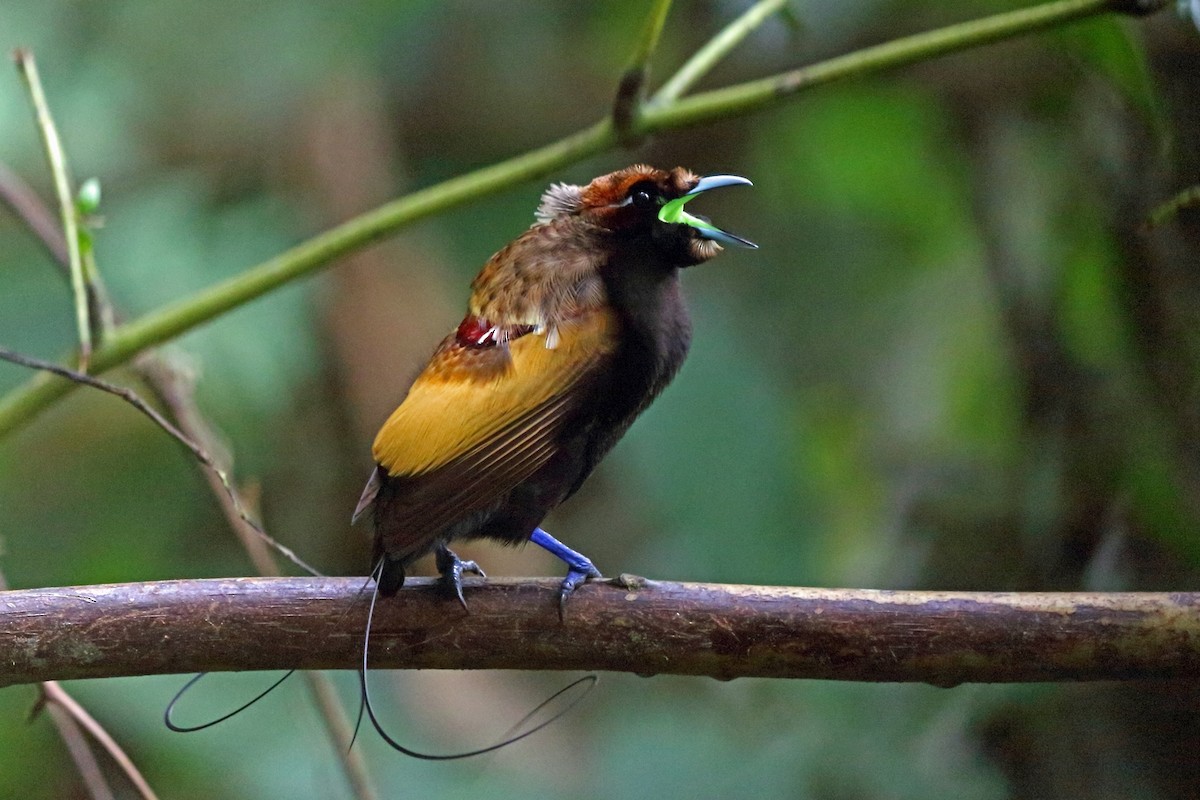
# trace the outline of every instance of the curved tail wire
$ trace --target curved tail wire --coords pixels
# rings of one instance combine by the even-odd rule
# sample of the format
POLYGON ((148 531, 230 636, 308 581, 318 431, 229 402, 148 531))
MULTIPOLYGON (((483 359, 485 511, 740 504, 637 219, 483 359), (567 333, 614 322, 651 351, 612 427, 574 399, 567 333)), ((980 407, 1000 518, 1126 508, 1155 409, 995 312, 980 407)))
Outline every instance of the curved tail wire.
MULTIPOLYGON (((451 754, 434 754, 422 752, 401 744, 387 732, 377 717, 370 699, 367 674, 368 666, 369 640, 378 591, 378 585, 372 594, 363 642, 362 664, 359 670, 361 690, 359 715, 355 728, 355 737, 361 724, 364 709, 376 732, 389 747, 409 757, 432 761, 446 761, 463 759, 496 751, 522 740, 547 727, 568 713, 589 694, 598 681, 597 675, 586 675, 566 685, 545 699, 513 726, 510 730, 518 729, 557 699, 578 686, 586 684, 587 688, 566 706, 539 724, 516 735, 506 736, 500 741, 485 747, 451 754)), ((373 570, 372 575, 377 577, 383 566, 382 558, 373 570)))
MULTIPOLYGON (((481 748, 449 754, 425 753, 403 745, 388 733, 376 715, 369 693, 368 674, 369 642, 378 593, 378 580, 383 568, 383 560, 379 559, 370 576, 375 582, 371 597, 363 640, 362 663, 358 670, 360 681, 360 703, 350 747, 356 741, 365 714, 378 734, 389 747, 409 757, 432 761, 445 761, 462 759, 494 752, 524 739, 544 729, 574 709, 591 691, 598 681, 597 675, 586 675, 569 683, 545 699, 519 720, 499 742, 481 748), (529 729, 510 736, 512 731, 520 729, 560 697, 580 686, 586 687, 581 694, 547 719, 529 729)), ((173 720, 174 710, 185 694, 210 673, 202 672, 192 677, 173 697, 164 711, 164 725, 173 732, 188 733, 207 729, 227 720, 248 709, 273 691, 297 671, 293 668, 254 697, 231 711, 212 720, 196 725, 180 725, 173 720)))

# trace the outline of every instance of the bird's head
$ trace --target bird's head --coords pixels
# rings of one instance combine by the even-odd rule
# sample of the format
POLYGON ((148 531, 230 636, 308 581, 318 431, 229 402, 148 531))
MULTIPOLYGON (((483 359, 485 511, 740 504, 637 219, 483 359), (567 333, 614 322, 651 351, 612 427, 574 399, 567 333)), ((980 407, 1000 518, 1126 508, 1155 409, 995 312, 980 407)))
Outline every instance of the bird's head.
POLYGON ((706 261, 721 250, 721 245, 755 248, 755 244, 715 226, 704 217, 693 215, 684 210, 684 205, 697 196, 712 189, 736 185, 752 185, 748 179, 730 175, 698 176, 680 167, 667 171, 643 165, 636 165, 596 178, 585 186, 558 184, 551 186, 543 196, 537 215, 539 221, 547 222, 572 216, 614 236, 632 240, 645 239, 675 265, 686 266, 706 261))

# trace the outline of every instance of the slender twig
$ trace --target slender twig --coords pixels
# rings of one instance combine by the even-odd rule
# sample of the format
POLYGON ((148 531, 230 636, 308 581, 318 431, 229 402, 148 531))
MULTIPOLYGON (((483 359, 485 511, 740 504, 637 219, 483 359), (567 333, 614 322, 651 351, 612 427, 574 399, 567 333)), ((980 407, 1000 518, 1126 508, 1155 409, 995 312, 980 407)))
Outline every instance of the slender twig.
POLYGON ((1178 193, 1165 202, 1155 207, 1150 213, 1142 224, 1140 229, 1143 233, 1148 232, 1173 219, 1182 209, 1200 207, 1200 185, 1188 188, 1178 193))
POLYGON ((114 795, 105 778, 81 728, 67 711, 57 704, 45 702, 44 695, 41 704, 52 721, 70 756, 90 797, 94 800, 114 800, 114 795))
POLYGON ((26 83, 34 109, 59 203, 62 225, 66 241, 78 336, 80 345, 78 364, 80 372, 87 372, 92 352, 92 326, 75 203, 66 157, 41 84, 35 60, 31 52, 18 48, 13 54, 17 67, 26 83))
MULTIPOLYGON (((303 672, 305 683, 354 796, 360 800, 372 800, 378 796, 360 751, 351 748, 353 733, 330 678, 320 673, 303 672)), ((138 365, 141 371, 158 398, 171 413, 182 431, 210 453, 214 448, 211 431, 199 410, 188 387, 180 385, 180 372, 162 357, 138 365)), ((215 470, 205 470, 205 476, 228 522, 259 574, 266 576, 277 576, 281 573, 270 553, 263 545, 264 541, 274 542, 260 535, 262 531, 251 524, 241 511, 247 505, 236 489, 226 491, 215 470)))
MULTIPOLYGON (((298 565, 316 575, 320 575, 296 556, 292 551, 275 540, 248 517, 238 493, 203 448, 164 418, 131 390, 52 364, 0 348, 0 358, 32 368, 48 370, 122 398, 147 416, 188 449, 206 469, 206 475, 229 521, 259 571, 267 575, 279 575, 278 569, 268 553, 259 545, 264 540, 298 565), (253 536, 245 534, 246 525, 253 530, 253 536)), ((354 794, 359 800, 371 800, 377 796, 369 774, 359 752, 351 749, 352 733, 343 709, 336 701, 336 694, 328 677, 317 673, 305 673, 306 682, 354 794)), ((188 408, 180 393, 169 390, 162 393, 175 404, 176 419, 182 418, 181 424, 194 430, 192 409, 188 408)), ((160 371, 156 371, 156 388, 170 385, 160 371)), ((114 752, 114 756, 125 770, 133 769, 132 762, 127 765, 114 752)), ((56 692, 47 692, 47 696, 54 701, 63 692, 59 687, 56 692)), ((136 768, 129 778, 137 783, 136 768)), ((107 748, 109 744, 93 733, 107 748)))
MULTIPOLYGON (((231 459, 226 447, 221 443, 195 402, 190 372, 181 366, 167 354, 155 351, 152 358, 139 358, 133 363, 156 399, 169 413, 178 429, 215 463, 220 459, 220 471, 228 475, 231 459)), ((280 572, 268 549, 272 542, 259 535, 261 527, 252 526, 247 519, 250 506, 232 480, 223 481, 217 469, 204 469, 203 473, 228 523, 259 574, 267 576, 278 576, 280 572)), ((200 466, 208 466, 202 460, 200 466)))
POLYGON ((100 744, 125 774, 144 800, 158 800, 156 795, 136 766, 120 746, 96 720, 55 681, 51 680, 43 682, 42 689, 45 694, 47 702, 55 704, 64 710, 100 744))
POLYGON ((309 670, 301 672, 311 696, 323 721, 331 743, 337 752, 345 775, 356 798, 369 800, 379 796, 359 749, 353 748, 354 732, 348 721, 345 710, 329 677, 322 673, 309 670))
MULTIPOLYGON (((126 362, 136 354, 323 267, 335 259, 414 222, 531 179, 538 178, 618 144, 611 118, 606 119, 552 144, 407 195, 327 231, 228 280, 152 312, 117 329, 93 352, 93 371, 102 371, 126 362)), ((674 103, 645 108, 637 121, 636 134, 655 133, 741 115, 773 106, 802 90, 846 78, 857 77, 1106 13, 1146 13, 1164 7, 1166 0, 1156 0, 1134 10, 1129 3, 1112 0, 1057 0, 1031 8, 1009 12, 920 34, 767 78, 686 97, 674 103)), ((0 399, 0 437, 27 421, 74 388, 74 383, 40 375, 0 399)))
POLYGON ((654 0, 653 4, 644 24, 637 46, 630 60, 626 72, 636 72, 644 74, 648 72, 650 62, 658 46, 664 26, 672 5, 672 0, 654 0))
MULTIPOLYGON (((63 276, 70 282, 71 276, 66 241, 52 214, 31 186, 5 164, 0 161, 0 199, 34 236, 45 249, 63 276)), ((91 234, 85 223, 80 226, 81 248, 90 315, 93 322, 98 322, 102 338, 114 329, 119 319, 108 300, 107 292, 94 260, 91 244, 91 234)))
MULTIPOLYGON (((156 351, 144 355, 135 361, 135 368, 173 418, 179 430, 205 454, 218 452, 216 438, 196 403, 189 384, 184 379, 186 371, 178 367, 167 353, 156 351)), ((330 680, 321 673, 305 672, 306 684, 354 795, 359 800, 372 800, 378 795, 360 752, 351 748, 353 733, 330 680)), ((248 520, 242 511, 248 505, 231 481, 222 480, 217 469, 207 468, 202 471, 228 522, 261 575, 278 576, 280 571, 265 545, 276 542, 248 520)), ((20 179, 4 170, 0 163, 0 188, 14 187, 13 195, 21 198, 18 216, 33 230, 32 220, 53 218, 33 191, 22 191, 25 187, 20 179), (2 180, 7 175, 12 181, 2 180)), ((54 257, 63 250, 61 235, 50 222, 43 241, 54 257)), ((95 300, 101 318, 115 319, 116 313, 105 295, 96 295, 95 300)), ((83 764, 79 768, 86 784, 91 786, 83 764)), ((201 467, 210 466, 201 460, 201 467)))
POLYGON ((99 329, 99 337, 102 341, 115 328, 116 316, 97 266, 93 230, 99 223, 100 185, 97 179, 93 178, 84 181, 76 195, 75 207, 79 223, 78 233, 82 267, 87 289, 93 325, 99 329))
MULTIPOLYGON (((372 800, 378 796, 360 751, 351 748, 353 733, 331 680, 320 672, 303 672, 305 683, 354 796, 360 800, 372 800)), ((190 391, 179 386, 177 373, 170 375, 170 365, 159 360, 143 367, 144 373, 152 379, 150 385, 184 431, 207 449, 212 450, 211 434, 196 405, 190 391)), ((227 493, 213 470, 205 470, 206 477, 228 523, 260 575, 272 577, 280 575, 278 566, 258 535, 239 510, 245 503, 237 492, 227 493)))
MULTIPOLYGON (((330 679, 321 673, 303 672, 305 682, 352 792, 358 800, 373 800, 378 796, 360 751, 352 749, 353 732, 330 679)), ((162 356, 138 365, 140 370, 159 399, 177 422, 180 429, 210 453, 214 446, 211 430, 196 404, 189 387, 180 385, 180 372, 162 356)), ((205 476, 229 524, 260 575, 277 577, 280 573, 277 564, 264 544, 264 539, 239 510, 247 505, 235 489, 227 491, 214 470, 205 470, 205 476)))
POLYGON ((63 275, 70 279, 69 258, 65 241, 52 215, 31 187, 5 164, 0 162, 0 199, 45 248, 55 265, 59 266, 63 275))
POLYGON ((83 384, 121 398, 150 419, 163 430, 192 453, 220 482, 242 521, 293 563, 313 575, 321 574, 301 559, 290 549, 271 537, 251 519, 243 508, 224 470, 215 463, 205 450, 139 397, 134 391, 53 363, 15 352, 4 348, 0 348, 0 359, 33 369, 55 374, 78 384, 83 384))
POLYGON ((614 130, 622 143, 627 143, 633 133, 640 115, 645 86, 649 73, 649 64, 657 47, 673 0, 654 0, 644 25, 642 33, 630 62, 622 74, 614 100, 612 116, 614 130))
POLYGON ((1002 13, 908 36, 776 75, 690 96, 668 105, 646 109, 642 119, 644 125, 654 130, 686 126, 761 110, 797 93, 830 83, 899 67, 1107 13, 1150 13, 1166 6, 1168 0, 1156 0, 1134 9, 1121 0, 1058 0, 1026 8, 1002 13))
MULTIPOLYGON (((228 477, 227 468, 221 467, 211 453, 216 452, 215 440, 195 403, 190 401, 188 392, 178 389, 183 371, 172 363, 169 356, 157 353, 134 362, 136 369, 176 419, 179 427, 174 432, 183 434, 181 442, 198 457, 217 498, 226 514, 236 516, 237 524, 231 523, 256 565, 266 556, 262 543, 272 546, 295 563, 295 553, 281 545, 252 521, 244 511, 246 505, 228 477), (256 561, 255 552, 262 554, 256 561), (252 536, 246 534, 247 526, 252 536)), ((49 211, 28 185, 0 162, 0 196, 13 200, 7 204, 30 231, 35 233, 59 266, 66 272, 66 250, 62 234, 54 226, 49 211)), ((93 311, 98 319, 114 321, 120 319, 104 292, 100 291, 92 296, 93 311)), ((6 351, 23 365, 53 371, 64 369, 53 364, 6 351)), ((93 288, 101 289, 103 285, 96 283, 93 288)))
MULTIPOLYGON (((44 709, 48 710, 55 725, 80 773, 82 780, 93 798, 111 798, 112 794, 89 747, 79 731, 82 726, 110 755, 146 800, 156 800, 155 795, 134 764, 115 741, 92 716, 55 681, 48 680, 41 683, 39 697, 31 712, 31 719, 44 709)), ((4 573, 0 570, 0 593, 8 592, 8 584, 4 573)))
POLYGON ((768 18, 783 8, 787 0, 760 0, 730 23, 693 55, 650 99, 649 105, 662 105, 675 101, 685 93, 735 47, 768 18))
MULTIPOLYGON (((558 617, 558 579, 468 580, 466 614, 435 579, 413 579, 394 597, 376 605, 371 656, 374 667, 453 669, 595 670, 657 674, 923 682, 947 687, 958 683, 1158 679, 1200 680, 1200 593, 1018 593, 881 591, 670 583, 623 576, 618 580, 588 583, 573 595, 564 621, 558 617)), ((0 595, 0 632, 23 645, 9 648, 0 663, 0 686, 44 680, 225 670, 354 669, 361 658, 361 635, 367 611, 359 578, 242 578, 11 591, 0 595)))

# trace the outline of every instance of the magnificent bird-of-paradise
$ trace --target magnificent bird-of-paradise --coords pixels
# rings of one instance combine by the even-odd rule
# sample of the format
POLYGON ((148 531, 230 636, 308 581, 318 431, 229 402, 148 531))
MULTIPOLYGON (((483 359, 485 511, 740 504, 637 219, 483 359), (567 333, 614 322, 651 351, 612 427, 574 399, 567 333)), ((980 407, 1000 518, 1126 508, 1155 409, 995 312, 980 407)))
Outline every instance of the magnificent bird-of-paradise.
MULTIPOLYGON (((559 591, 559 614, 578 584, 601 575, 589 559, 558 541, 539 526, 547 513, 572 495, 637 417, 675 376, 688 352, 692 329, 680 291, 679 270, 710 260, 726 245, 755 248, 754 244, 684 210, 696 196, 716 188, 751 184, 746 178, 728 175, 697 176, 681 167, 669 171, 636 165, 594 179, 585 186, 554 184, 544 194, 533 226, 490 258, 474 281, 465 319, 441 343, 373 442, 374 467, 351 521, 371 510, 374 522, 373 570, 376 587, 368 614, 360 675, 363 705, 375 729, 392 748, 416 758, 438 760, 463 758, 496 750, 540 730, 559 715, 489 747, 447 755, 431 755, 408 748, 391 737, 378 721, 369 696, 367 677, 369 638, 376 597, 398 593, 411 562, 433 551, 443 582, 464 607, 462 573, 484 573, 474 562, 461 560, 449 547, 453 541, 486 538, 513 545, 533 541, 566 562, 568 570, 559 591)), ((280 685, 290 672, 252 700, 220 718, 194 727, 174 724, 171 710, 202 674, 190 680, 165 709, 166 725, 176 731, 200 731, 239 713, 280 685)), ((568 685, 545 704, 589 678, 568 685)))
POLYGON ((728 174, 698 177, 681 167, 668 171, 637 165, 597 178, 584 187, 557 183, 544 194, 533 227, 491 257, 474 281, 466 317, 442 343, 373 441, 374 469, 352 518, 372 510, 375 528, 373 561, 380 594, 390 597, 402 586, 409 564, 432 550, 441 576, 461 602, 463 572, 483 573, 475 563, 460 560, 449 546, 453 541, 487 537, 510 545, 532 541, 564 560, 569 568, 559 596, 563 603, 581 581, 601 575, 590 560, 559 542, 538 526, 549 511, 572 495, 635 419, 674 377, 689 350, 691 326, 679 287, 679 270, 709 260, 725 245, 756 246, 684 210, 684 204, 704 191, 751 182, 728 174))
MULTIPOLYGON (((688 351, 692 329, 680 291, 679 270, 710 260, 726 245, 754 248, 754 244, 685 211, 685 203, 711 189, 751 183, 732 175, 697 176, 681 167, 669 171, 638 164, 597 178, 585 186, 554 184, 543 195, 533 226, 490 258, 473 282, 467 315, 442 342, 373 441, 375 465, 352 519, 370 512, 374 522, 373 574, 378 594, 388 597, 400 590, 411 562, 432 551, 444 583, 465 607, 462 574, 483 572, 475 562, 461 560, 449 546, 456 541, 484 538, 511 544, 535 542, 568 564, 559 595, 560 614, 578 584, 601 575, 590 559, 563 544, 539 527, 546 514, 573 494, 636 418, 675 376, 688 351)), ((427 758, 398 744, 380 728, 366 694, 366 645, 364 641, 363 688, 365 707, 378 731, 396 750, 427 758)), ((495 750, 501 744, 453 757, 495 750)))

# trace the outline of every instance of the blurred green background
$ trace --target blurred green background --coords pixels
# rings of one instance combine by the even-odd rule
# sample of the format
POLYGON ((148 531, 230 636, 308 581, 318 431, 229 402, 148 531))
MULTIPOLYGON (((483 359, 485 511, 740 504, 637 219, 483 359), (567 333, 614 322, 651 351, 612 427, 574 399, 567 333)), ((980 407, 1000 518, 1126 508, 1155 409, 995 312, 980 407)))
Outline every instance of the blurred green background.
MULTIPOLYGON (((697 335, 681 376, 547 528, 590 555, 603 570, 682 580, 885 588, 1198 590, 1200 585, 1200 225, 1194 210, 1148 235, 1135 230, 1150 208, 1200 178, 1200 34, 1167 12, 1147 21, 1103 19, 808 93, 764 114, 661 136, 553 175, 576 183, 635 161, 747 175, 757 186, 708 198, 703 212, 762 247, 729 253, 685 276, 697 335)), ((647 2, 0 2, 0 49, 33 49, 77 177, 99 176, 104 188, 98 260, 116 302, 130 317, 211 284, 393 196, 542 144, 590 123, 606 109, 647 10, 647 2)), ((385 796, 796 798, 1186 798, 1200 785, 1200 693, 1194 685, 908 686, 606 676, 582 708, 536 737, 476 762, 428 765, 392 754, 367 730, 358 743, 385 796)), ((365 574, 368 534, 347 525, 369 466, 370 439, 434 344, 460 319, 471 277, 492 252, 526 228, 548 178, 426 222, 185 336, 170 348, 195 371, 199 403, 220 430, 272 533, 329 574, 365 574)), ((80 391, 0 444, 0 565, 14 588, 252 573, 191 458, 123 403, 80 391)), ((217 729, 183 737, 165 731, 159 717, 181 677, 69 683, 167 798, 349 797, 300 681, 217 729)), ((414 747, 459 751, 489 741, 565 680, 560 674, 377 674, 386 719, 414 747)), ((862 1, 794 3, 800 26, 772 19, 704 82, 716 87, 1015 4, 862 1)), ((0 345, 48 358, 60 357, 74 337, 68 291, 50 260, 9 215, 0 213, 0 345)), ((33 687, 0 690, 0 796, 35 799, 86 796, 47 718, 27 722, 33 687)), ((27 100, 14 69, 0 80, 0 161, 52 196, 27 100)), ((660 81, 746 3, 678 0, 653 66, 660 81)), ((542 553, 462 548, 494 574, 558 575, 562 566, 542 553)), ((254 675, 217 677, 191 700, 195 717, 231 706, 264 684, 254 675)), ((0 363, 0 392, 29 378, 21 369, 0 363)), ((356 699, 353 675, 335 676, 350 708, 356 699)))

